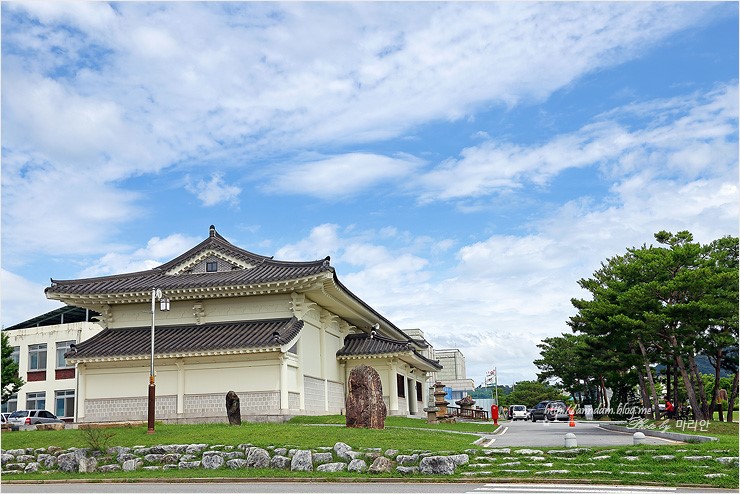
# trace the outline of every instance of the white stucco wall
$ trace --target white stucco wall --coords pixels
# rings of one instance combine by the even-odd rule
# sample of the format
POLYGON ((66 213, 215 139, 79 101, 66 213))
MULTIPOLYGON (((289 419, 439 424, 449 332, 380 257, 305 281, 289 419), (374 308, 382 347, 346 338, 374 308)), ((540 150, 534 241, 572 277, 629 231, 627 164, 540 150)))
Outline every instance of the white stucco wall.
MULTIPOLYGON (((10 346, 19 347, 19 374, 26 382, 18 393, 16 409, 23 409, 27 408, 26 398, 29 393, 44 393, 46 402, 45 408, 56 414, 55 396, 58 391, 65 391, 76 390, 76 375, 62 379, 56 379, 56 369, 64 366, 56 360, 56 346, 57 342, 69 341, 82 342, 103 330, 99 324, 92 322, 77 322, 3 331, 8 337, 10 346), (46 376, 44 380, 36 381, 28 381, 29 352, 29 345, 47 344, 46 376)), ((74 414, 67 414, 65 418, 73 418, 74 414)))

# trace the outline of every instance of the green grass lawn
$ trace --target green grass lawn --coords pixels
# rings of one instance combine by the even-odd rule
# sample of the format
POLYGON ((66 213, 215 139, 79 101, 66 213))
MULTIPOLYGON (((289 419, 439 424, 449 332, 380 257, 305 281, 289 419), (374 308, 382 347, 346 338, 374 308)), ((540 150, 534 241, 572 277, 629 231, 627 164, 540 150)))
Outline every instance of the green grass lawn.
MULTIPOLYGON (((298 417, 285 424, 268 424, 244 423, 237 428, 226 424, 205 424, 187 425, 155 424, 155 434, 146 434, 147 426, 102 429, 113 436, 108 440, 109 446, 150 446, 160 444, 182 444, 199 443, 233 445, 248 443, 260 447, 275 446, 280 447, 287 446, 301 448, 331 447, 337 442, 344 442, 356 449, 374 447, 386 449, 443 451, 462 451, 470 447, 477 438, 476 432, 493 432, 495 428, 492 423, 427 424, 425 420, 396 417, 387 417, 384 430, 356 429, 343 427, 345 416, 326 416, 322 417, 298 417)), ((2 434, 2 449, 40 448, 52 445, 64 448, 75 447, 89 447, 88 437, 83 430, 68 429, 60 431, 37 431, 7 432, 2 434)))
MULTIPOLYGON (((103 429, 111 437, 103 438, 107 446, 150 446, 160 444, 181 444, 200 443, 235 446, 246 443, 265 448, 269 446, 321 450, 342 441, 358 451, 366 448, 397 449, 402 454, 424 451, 440 454, 469 453, 470 464, 459 467, 455 475, 430 479, 418 474, 405 476, 396 472, 379 476, 414 481, 453 481, 457 480, 486 481, 513 479, 532 481, 539 479, 565 479, 577 481, 671 486, 684 485, 729 488, 738 488, 738 467, 719 464, 716 457, 738 457, 738 423, 705 423, 705 431, 688 429, 682 424, 670 423, 671 431, 714 436, 720 440, 701 444, 649 445, 586 449, 576 456, 568 457, 548 452, 559 448, 538 448, 543 452, 533 459, 518 452, 523 448, 511 448, 508 454, 490 454, 473 444, 479 433, 492 433, 495 429, 492 423, 427 424, 425 420, 388 416, 384 430, 350 429, 343 427, 344 416, 323 417, 298 417, 284 424, 263 424, 245 423, 237 427, 221 424, 181 425, 157 424, 155 435, 146 434, 146 426, 103 429), (544 469, 568 471, 541 476, 534 473, 543 470, 542 464, 549 465, 544 469), (712 456, 711 460, 697 461, 686 457, 712 456), (659 459, 661 455, 674 455, 671 461, 659 459), (707 478, 705 474, 722 474, 716 478, 707 478)), ((79 474, 48 473, 24 474, 3 477, 3 482, 10 480, 44 480, 84 478, 90 480, 117 479, 124 481, 153 478, 164 479, 191 478, 300 478, 318 480, 367 480, 378 476, 345 472, 330 474, 318 472, 299 473, 280 470, 232 470, 224 468, 217 470, 172 470, 79 474)), ((67 429, 62 431, 3 432, 1 445, 3 449, 43 448, 51 446, 90 448, 90 436, 82 430, 67 429)))

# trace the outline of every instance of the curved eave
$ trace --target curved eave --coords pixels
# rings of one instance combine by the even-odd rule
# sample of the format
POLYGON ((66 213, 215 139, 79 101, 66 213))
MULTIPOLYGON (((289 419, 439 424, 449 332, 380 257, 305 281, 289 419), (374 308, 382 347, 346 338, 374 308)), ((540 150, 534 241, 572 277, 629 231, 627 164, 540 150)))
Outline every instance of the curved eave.
MULTIPOLYGON (((309 290, 328 276, 327 271, 306 277, 290 280, 226 286, 215 286, 184 288, 171 288, 164 291, 171 301, 200 299, 207 298, 223 298, 286 293, 309 290)), ((61 301, 70 305, 93 308, 108 304, 151 303, 151 290, 116 293, 86 294, 55 292, 47 289, 47 298, 61 301)))
POLYGON ((321 288, 321 295, 326 298, 330 305, 334 301, 334 305, 339 304, 345 308, 345 311, 338 310, 341 316, 358 327, 369 332, 369 327, 376 323, 380 323, 381 334, 394 339, 399 339, 414 344, 414 341, 405 333, 388 319, 370 306, 356 295, 340 282, 333 268, 332 269, 332 276, 325 279, 321 288))
MULTIPOLYGON (((155 360, 160 359, 187 358, 194 357, 206 357, 236 355, 267 353, 284 353, 283 349, 286 345, 281 346, 243 349, 216 350, 193 352, 177 352, 161 354, 155 354, 155 360)), ((114 356, 91 357, 83 358, 66 357, 66 361, 73 364, 82 363, 112 362, 129 361, 150 361, 152 354, 146 354, 142 355, 114 356)))
POLYGON ((427 372, 434 372, 440 370, 442 367, 436 368, 430 365, 416 355, 412 350, 408 352, 399 352, 381 353, 367 354, 345 355, 337 355, 336 359, 340 361, 355 360, 380 359, 388 359, 397 358, 404 361, 418 369, 427 372))

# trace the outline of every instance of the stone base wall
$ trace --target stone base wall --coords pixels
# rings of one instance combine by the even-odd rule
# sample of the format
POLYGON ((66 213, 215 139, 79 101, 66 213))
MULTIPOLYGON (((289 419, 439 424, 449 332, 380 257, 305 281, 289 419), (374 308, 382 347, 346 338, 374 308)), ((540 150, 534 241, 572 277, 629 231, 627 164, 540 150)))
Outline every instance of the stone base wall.
POLYGON ((308 376, 304 376, 305 409, 307 413, 325 413, 324 392, 324 381, 321 379, 315 378, 308 376))
POLYGON ((289 392, 288 395, 288 405, 290 410, 296 411, 300 410, 300 394, 298 393, 289 392))
MULTIPOLYGON (((209 394, 187 395, 184 398, 184 413, 177 414, 177 396, 157 396, 155 404, 155 416, 157 421, 180 421, 209 422, 226 420, 225 394, 209 394)), ((85 415, 79 422, 108 422, 138 420, 147 420, 148 406, 148 400, 146 396, 124 398, 85 400, 84 407, 85 415)), ((240 408, 242 416, 245 420, 252 420, 257 417, 264 416, 272 416, 283 417, 285 411, 280 411, 280 393, 276 391, 264 391, 262 392, 236 392, 240 400, 240 408)), ((297 393, 294 399, 296 406, 292 414, 298 412, 299 402, 297 393)))
POLYGON ((345 408, 344 392, 344 384, 333 381, 327 381, 328 401, 328 413, 325 409, 325 389, 324 380, 308 376, 304 376, 305 410, 307 414, 325 414, 323 413, 338 414, 345 408))
POLYGON ((334 414, 340 414, 345 407, 345 389, 343 383, 328 381, 329 409, 329 413, 334 414))
MULTIPOLYGON (((86 400, 84 404, 85 416, 83 421, 88 422, 104 422, 134 420, 146 420, 148 412, 148 397, 129 397, 126 398, 86 400)), ((176 409, 177 405, 177 400, 176 396, 157 396, 155 403, 155 417, 160 418, 173 418, 177 417, 176 409)))

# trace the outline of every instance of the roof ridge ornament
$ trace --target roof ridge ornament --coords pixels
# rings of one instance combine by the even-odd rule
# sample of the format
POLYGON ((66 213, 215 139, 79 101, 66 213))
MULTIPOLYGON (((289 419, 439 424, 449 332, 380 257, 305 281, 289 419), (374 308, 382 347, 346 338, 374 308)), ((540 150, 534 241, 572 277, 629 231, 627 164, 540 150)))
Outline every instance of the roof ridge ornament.
POLYGON ((216 233, 216 229, 214 225, 210 225, 209 230, 209 237, 215 237, 216 233))

